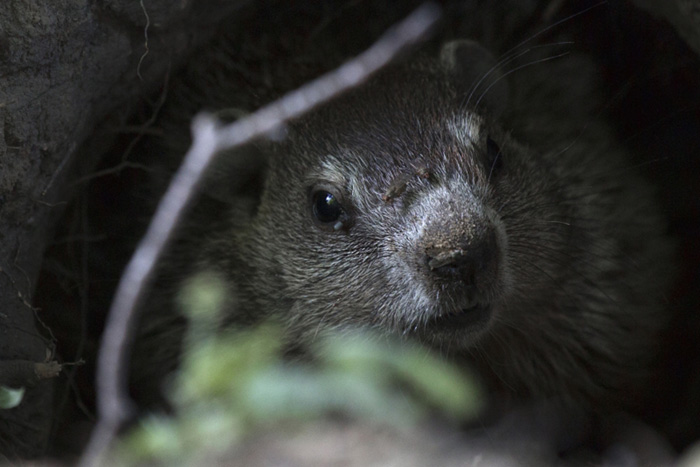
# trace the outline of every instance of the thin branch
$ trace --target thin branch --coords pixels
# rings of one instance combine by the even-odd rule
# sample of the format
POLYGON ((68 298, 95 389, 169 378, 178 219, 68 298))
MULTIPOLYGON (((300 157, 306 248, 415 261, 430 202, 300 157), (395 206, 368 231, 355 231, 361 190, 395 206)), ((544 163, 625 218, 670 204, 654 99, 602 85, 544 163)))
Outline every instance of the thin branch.
POLYGON ((140 5, 146 19, 146 23, 144 29, 144 51, 139 60, 137 67, 136 73, 140 81, 144 82, 141 74, 141 66, 145 58, 149 52, 149 42, 148 31, 150 24, 150 18, 148 14, 147 10, 144 4, 143 0, 140 0, 140 5))
POLYGON ((439 12, 436 6, 427 3, 390 30, 365 52, 337 69, 307 84, 245 118, 223 127, 211 116, 197 115, 192 124, 193 143, 159 205, 146 233, 128 264, 119 284, 108 317, 99 352, 96 382, 99 419, 81 461, 82 467, 98 464, 132 410, 132 404, 127 395, 127 363, 131 340, 131 328, 136 315, 135 310, 142 297, 157 263, 175 227, 193 196, 205 170, 217 152, 240 146, 281 126, 288 120, 302 115, 321 103, 366 80, 370 75, 384 66, 409 45, 420 40, 437 20, 439 12))

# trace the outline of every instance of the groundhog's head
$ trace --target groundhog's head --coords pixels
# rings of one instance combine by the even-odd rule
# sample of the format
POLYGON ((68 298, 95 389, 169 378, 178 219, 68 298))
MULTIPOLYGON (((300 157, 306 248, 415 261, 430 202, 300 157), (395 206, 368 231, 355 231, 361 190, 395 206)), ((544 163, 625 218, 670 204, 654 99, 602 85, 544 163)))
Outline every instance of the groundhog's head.
MULTIPOLYGON (((541 209, 533 205, 526 214, 520 202, 513 202, 535 171, 544 181, 552 176, 529 162, 524 149, 518 146, 494 123, 506 102, 507 89, 491 55, 474 42, 462 41, 446 44, 438 59, 399 64, 304 119, 290 125, 282 142, 274 145, 267 170, 265 188, 252 220, 239 237, 242 281, 264 316, 269 310, 288 322, 293 329, 306 332, 348 323, 370 325, 404 335, 414 335, 445 348, 467 348, 498 320, 518 287, 528 287, 529 296, 538 285, 529 278, 515 284, 508 221, 522 233, 533 228, 533 239, 542 229, 559 230, 532 218, 541 209)), ((548 216, 557 209, 546 206, 548 216)), ((516 245, 518 254, 522 254, 523 245, 516 245)), ((539 267, 535 263, 519 270, 539 267)), ((552 271, 552 264, 540 266, 552 271)))
MULTIPOLYGON (((264 186, 245 219, 211 243, 205 265, 218 265, 230 279, 238 299, 231 314, 248 318, 273 314, 287 324, 293 335, 311 336, 329 326, 362 325, 404 336, 414 336, 446 352, 469 351, 511 389, 545 393, 605 394, 644 367, 651 333, 658 329, 659 271, 666 270, 667 256, 658 213, 647 186, 628 166, 602 123, 585 111, 594 106, 571 87, 587 69, 574 59, 553 66, 554 79, 545 68, 534 68, 535 76, 514 79, 511 94, 493 57, 473 42, 458 41, 445 45, 435 59, 423 57, 395 65, 308 116, 289 125, 280 141, 256 149, 265 153, 264 186)), ((510 70, 519 72, 524 66, 509 64, 510 70)), ((526 65, 541 63, 530 58, 526 65)))

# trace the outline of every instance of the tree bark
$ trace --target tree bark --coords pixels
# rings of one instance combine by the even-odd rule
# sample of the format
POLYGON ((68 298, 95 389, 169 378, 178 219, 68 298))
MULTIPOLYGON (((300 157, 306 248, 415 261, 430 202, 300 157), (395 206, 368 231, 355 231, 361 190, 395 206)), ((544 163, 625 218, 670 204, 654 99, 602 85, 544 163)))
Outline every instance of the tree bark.
MULTIPOLYGON (((176 67, 192 49, 207 39, 217 21, 249 2, 242 0, 214 0, 205 2, 152 0, 137 2, 74 0, 6 0, 0 10, 0 178, 0 361, 50 362, 53 357, 51 337, 35 321, 35 312, 31 305, 43 251, 54 225, 73 189, 69 181, 79 167, 93 166, 100 157, 99 151, 79 150, 99 123, 108 118, 115 122, 123 121, 128 115, 129 106, 140 96, 153 90, 163 81, 166 70, 176 67)), ((18 408, 0 411, 0 458, 32 457, 44 452, 51 420, 51 379, 27 378, 25 398, 18 408)), ((15 378, 12 385, 22 385, 15 378)))

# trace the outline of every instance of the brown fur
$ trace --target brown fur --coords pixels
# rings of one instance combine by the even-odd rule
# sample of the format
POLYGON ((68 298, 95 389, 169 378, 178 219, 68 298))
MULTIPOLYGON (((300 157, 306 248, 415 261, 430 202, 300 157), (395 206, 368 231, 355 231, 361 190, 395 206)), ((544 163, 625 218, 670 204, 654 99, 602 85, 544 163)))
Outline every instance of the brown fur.
MULTIPOLYGON (((494 61, 472 44, 454 42, 442 52, 426 51, 384 71, 364 85, 289 126, 283 141, 262 143, 219 162, 211 174, 208 190, 165 265, 155 294, 147 304, 134 362, 136 387, 159 381, 177 360, 179 336, 184 325, 171 300, 183 280, 200 270, 214 271, 230 284, 228 323, 247 323, 273 316, 285 322, 292 340, 312 339, 319 331, 356 324, 419 339, 446 354, 475 365, 502 389, 523 396, 559 396, 575 402, 617 400, 623 390, 640 381, 655 350, 655 335, 666 321, 662 301, 671 268, 671 247, 650 185, 635 171, 599 116, 592 63, 573 55, 538 64, 552 52, 529 52, 491 72, 494 61), (343 224, 336 231, 313 220, 313 193, 320 189, 333 192, 344 208, 343 224), (245 160, 265 159, 243 178, 239 172, 245 160), (452 318, 478 310, 486 315, 466 323, 452 318)), ((247 87, 239 80, 195 88, 189 94, 204 105, 247 110, 284 90, 273 81, 285 74, 278 69, 269 75, 271 88, 247 87)), ((189 104, 171 111, 173 127, 181 125, 189 104)), ((185 141, 174 144, 181 152, 185 141)))

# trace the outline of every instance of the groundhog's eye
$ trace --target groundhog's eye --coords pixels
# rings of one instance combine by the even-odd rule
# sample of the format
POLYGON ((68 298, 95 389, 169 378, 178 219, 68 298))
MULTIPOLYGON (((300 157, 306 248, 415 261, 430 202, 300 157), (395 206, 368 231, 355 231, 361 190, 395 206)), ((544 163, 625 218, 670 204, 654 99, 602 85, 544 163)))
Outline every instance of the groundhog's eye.
POLYGON ((313 192, 311 201, 312 205, 312 212, 315 219, 320 226, 334 230, 339 230, 344 227, 344 221, 346 217, 346 213, 336 195, 326 190, 321 189, 313 192))
POLYGON ((487 157, 487 168, 489 175, 489 179, 495 177, 502 171, 504 164, 504 155, 501 150, 499 145, 489 136, 486 141, 487 157))

